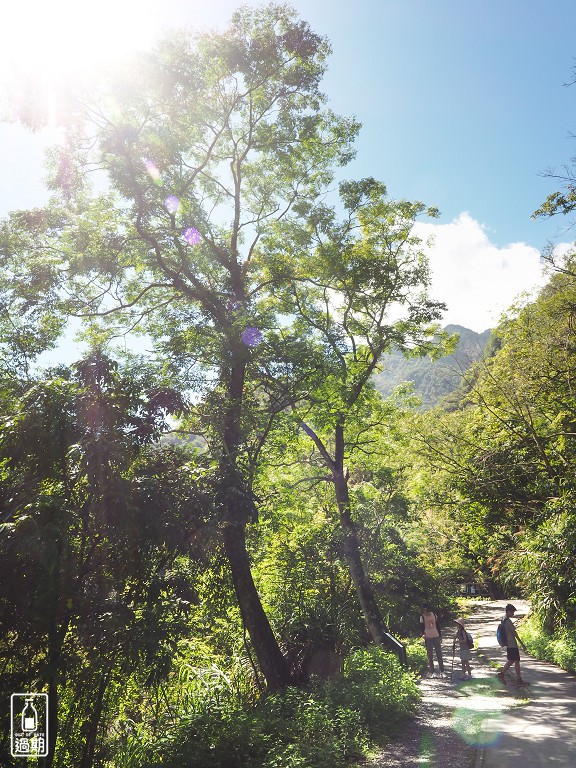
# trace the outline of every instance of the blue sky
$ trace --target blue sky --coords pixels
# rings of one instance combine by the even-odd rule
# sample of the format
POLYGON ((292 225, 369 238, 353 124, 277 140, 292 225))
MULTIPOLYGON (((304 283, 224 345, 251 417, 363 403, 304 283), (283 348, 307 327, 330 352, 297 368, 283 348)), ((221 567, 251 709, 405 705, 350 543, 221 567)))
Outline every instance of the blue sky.
MULTIPOLYGON (((538 254, 550 237, 563 243, 574 239, 574 231, 562 232, 562 220, 533 221, 530 214, 557 185, 541 174, 552 166, 560 169, 576 151, 576 144, 568 135, 576 126, 576 86, 564 86, 572 78, 575 59, 576 2, 559 0, 546 4, 532 0, 393 0, 295 0, 291 3, 316 31, 329 37, 334 50, 324 84, 332 109, 342 114, 353 114, 364 124, 357 143, 357 157, 344 172, 347 177, 375 176, 385 182, 392 196, 421 200, 442 210, 440 222, 423 226, 422 233, 437 238, 431 256, 435 294, 451 306, 445 319, 481 330, 493 324, 518 293, 542 282, 538 254)), ((34 49, 44 68, 75 41, 76 48, 63 60, 74 67, 94 39, 96 58, 124 40, 125 48, 150 39, 167 27, 222 26, 239 3, 226 0, 199 2, 192 0, 103 0, 98 8, 65 0, 33 0, 41 9, 48 4, 51 15, 38 19, 29 5, 9 18, 5 38, 13 41, 13 53, 23 60, 34 49)), ((41 137, 31 137, 15 126, 0 127, 0 161, 3 173, 0 189, 0 215, 13 208, 41 203, 41 137)))

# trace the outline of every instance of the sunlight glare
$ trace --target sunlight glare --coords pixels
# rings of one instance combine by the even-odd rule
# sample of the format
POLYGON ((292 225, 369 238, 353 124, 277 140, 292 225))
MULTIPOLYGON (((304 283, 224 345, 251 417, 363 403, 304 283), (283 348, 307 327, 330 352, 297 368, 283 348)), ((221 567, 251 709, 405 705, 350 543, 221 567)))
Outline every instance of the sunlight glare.
POLYGON ((16 70, 30 74, 36 73, 42 80, 50 82, 103 64, 107 65, 139 48, 146 47, 156 36, 159 7, 155 0, 99 0, 98 4, 71 0, 33 0, 27 3, 10 3, 3 6, 2 17, 3 36, 0 59, 0 77, 6 78, 6 73, 16 70))
POLYGON ((32 120, 36 129, 47 131, 53 140, 58 140, 60 123, 57 93, 70 81, 90 75, 98 77, 99 72, 115 66, 138 50, 149 47, 165 30, 159 20, 161 16, 159 0, 99 0, 98 4, 71 0, 32 0, 28 3, 7 3, 2 11, 2 45, 0 49, 0 102, 7 93, 8 103, 19 105, 16 110, 19 117, 32 113, 37 116, 32 120))

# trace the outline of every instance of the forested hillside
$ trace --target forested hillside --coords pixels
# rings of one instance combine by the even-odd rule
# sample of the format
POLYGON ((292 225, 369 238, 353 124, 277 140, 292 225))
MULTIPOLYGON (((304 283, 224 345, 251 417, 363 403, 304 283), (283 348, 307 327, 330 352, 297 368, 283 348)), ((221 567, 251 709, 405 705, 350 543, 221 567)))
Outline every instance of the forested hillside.
POLYGON ((398 385, 408 382, 413 382, 415 393, 421 398, 423 410, 438 404, 445 397, 455 392, 461 385, 469 368, 481 358, 490 334, 490 329, 478 333, 462 326, 452 324, 445 326, 444 331, 451 335, 458 334, 458 343, 455 351, 439 359, 407 357, 400 352, 393 352, 383 358, 381 369, 375 376, 375 385, 384 397, 388 397, 398 385))
MULTIPOLYGON (((371 177, 335 183, 336 172, 351 160, 358 124, 327 109, 321 87, 329 44, 285 5, 237 11, 225 32, 173 36, 108 78, 59 94, 66 119, 65 135, 47 159, 51 199, 44 208, 14 212, 0 223, 0 559, 0 700, 23 690, 49 694, 48 753, 29 763, 48 768, 345 768, 388 740, 418 703, 417 678, 427 661, 418 626, 422 604, 431 603, 444 621, 454 616, 461 582, 486 583, 493 592, 530 597, 535 610, 529 634, 533 648, 574 669, 576 663, 576 517, 574 511, 576 460, 576 269, 573 255, 556 264, 542 293, 506 317, 493 333, 489 355, 481 355, 487 338, 453 325, 442 331, 443 297, 431 296, 427 246, 414 233, 415 222, 438 213, 422 202, 392 199, 383 183, 371 177), (57 345, 71 316, 81 320, 90 352, 73 365, 38 369, 37 356, 57 345), (383 389, 380 367, 393 371, 396 380, 417 379, 427 406, 457 386, 459 394, 448 404, 422 410, 409 391, 383 389), (153 351, 141 356, 115 344, 119 335, 145 333, 153 351), (444 384, 431 383, 428 372, 402 364, 436 355, 444 384)), ((9 713, 1 709, 0 763, 12 767, 9 713)), ((33 125, 41 113, 15 103, 14 117, 33 125)))

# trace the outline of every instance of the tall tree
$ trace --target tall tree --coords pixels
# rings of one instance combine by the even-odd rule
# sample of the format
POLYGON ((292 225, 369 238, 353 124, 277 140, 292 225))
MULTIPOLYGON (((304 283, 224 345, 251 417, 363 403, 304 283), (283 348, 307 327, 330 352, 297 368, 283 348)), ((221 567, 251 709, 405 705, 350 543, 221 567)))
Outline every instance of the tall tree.
MULTIPOLYGON (((268 239, 270 275, 284 275, 283 310, 296 318, 290 331, 283 334, 288 355, 292 342, 299 350, 302 343, 308 344, 308 355, 298 358, 310 371, 308 390, 293 407, 294 416, 319 453, 333 483, 343 538, 343 550, 368 627, 375 642, 386 642, 386 628, 364 565, 355 525, 349 483, 350 467, 357 452, 378 450, 370 427, 387 419, 386 409, 374 387, 372 378, 384 354, 394 348, 413 355, 446 351, 436 323, 446 305, 428 298, 429 269, 421 242, 412 230, 417 217, 424 213, 434 216, 437 212, 419 203, 388 200, 385 185, 372 179, 340 184, 341 201, 346 214, 340 222, 332 208, 316 209, 305 227, 280 221, 274 238, 268 239)), ((271 377, 272 387, 283 381, 271 377)))
POLYGON ((304 216, 332 176, 332 166, 348 162, 358 125, 323 108, 324 97, 319 88, 330 46, 284 5, 272 5, 256 10, 244 8, 234 14, 228 31, 196 38, 172 37, 133 63, 125 73, 67 101, 66 140, 52 155, 52 184, 57 196, 50 209, 31 216, 24 229, 16 216, 9 222, 4 257, 20 264, 44 263, 42 277, 52 294, 66 295, 65 310, 86 318, 107 318, 111 332, 136 326, 150 334, 173 362, 192 369, 211 402, 213 426, 209 433, 218 468, 217 503, 222 519, 222 533, 243 620, 269 687, 274 690, 288 681, 288 670, 253 583, 246 543, 246 526, 255 513, 243 466, 247 412, 246 387, 259 334, 274 321, 265 299, 276 287, 264 277, 259 242, 273 222, 304 216), (92 174, 108 192, 91 196, 86 182, 92 174))

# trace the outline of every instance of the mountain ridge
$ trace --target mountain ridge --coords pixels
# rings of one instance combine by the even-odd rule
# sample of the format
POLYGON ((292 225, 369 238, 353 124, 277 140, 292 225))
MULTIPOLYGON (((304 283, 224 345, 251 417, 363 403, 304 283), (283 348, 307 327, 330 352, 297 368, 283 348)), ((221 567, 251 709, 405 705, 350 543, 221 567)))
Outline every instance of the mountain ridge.
POLYGON ((445 397, 456 391, 460 385, 464 374, 472 364, 481 358, 493 329, 487 329, 480 333, 456 324, 447 324, 443 330, 453 334, 458 332, 459 338, 457 346, 453 353, 433 361, 429 356, 418 358, 407 358, 398 351, 394 351, 382 358, 383 369, 375 375, 374 380, 376 387, 384 397, 389 396, 396 387, 405 382, 413 382, 415 391, 422 399, 421 409, 426 410, 435 406, 445 397))

